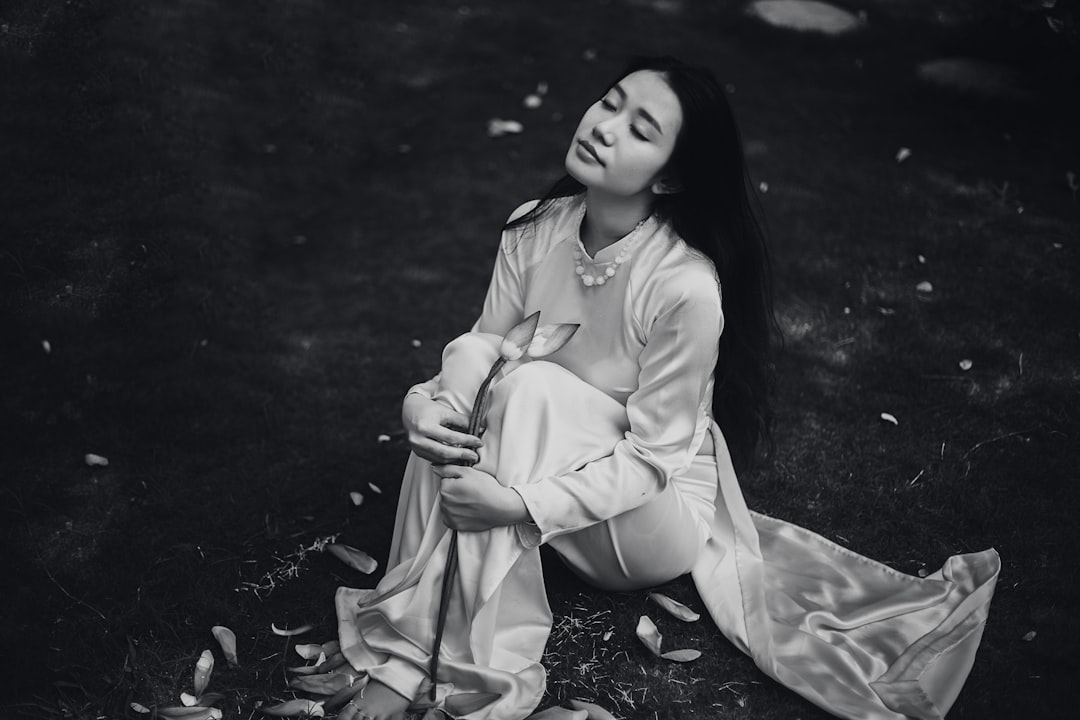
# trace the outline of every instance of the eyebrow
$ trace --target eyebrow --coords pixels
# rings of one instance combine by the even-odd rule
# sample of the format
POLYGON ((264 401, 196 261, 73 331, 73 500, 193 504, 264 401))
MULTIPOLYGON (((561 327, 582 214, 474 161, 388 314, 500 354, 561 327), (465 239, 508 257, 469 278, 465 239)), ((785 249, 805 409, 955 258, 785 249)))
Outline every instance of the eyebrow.
MULTIPOLYGON (((663 134, 663 130, 660 124, 654 116, 645 109, 639 109, 638 112, 645 120, 655 127, 657 131, 663 134)), ((611 88, 618 93, 624 102, 627 98, 627 92, 617 83, 611 88)))

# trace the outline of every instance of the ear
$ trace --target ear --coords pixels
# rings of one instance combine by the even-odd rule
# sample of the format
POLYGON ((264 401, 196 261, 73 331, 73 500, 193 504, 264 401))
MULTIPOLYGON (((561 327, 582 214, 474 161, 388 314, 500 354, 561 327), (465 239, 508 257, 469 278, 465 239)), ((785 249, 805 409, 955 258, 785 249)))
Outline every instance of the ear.
POLYGON ((676 181, 668 179, 660 179, 652 184, 651 189, 652 193, 656 195, 674 194, 682 191, 682 185, 676 181))

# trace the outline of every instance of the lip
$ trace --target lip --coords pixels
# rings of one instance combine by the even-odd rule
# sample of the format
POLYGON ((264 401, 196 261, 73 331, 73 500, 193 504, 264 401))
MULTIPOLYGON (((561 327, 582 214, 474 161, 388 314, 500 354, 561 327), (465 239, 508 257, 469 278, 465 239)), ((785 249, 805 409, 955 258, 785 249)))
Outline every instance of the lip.
POLYGON ((582 139, 578 141, 579 147, 583 149, 593 160, 602 166, 606 164, 604 162, 600 157, 594 146, 587 140, 582 139))

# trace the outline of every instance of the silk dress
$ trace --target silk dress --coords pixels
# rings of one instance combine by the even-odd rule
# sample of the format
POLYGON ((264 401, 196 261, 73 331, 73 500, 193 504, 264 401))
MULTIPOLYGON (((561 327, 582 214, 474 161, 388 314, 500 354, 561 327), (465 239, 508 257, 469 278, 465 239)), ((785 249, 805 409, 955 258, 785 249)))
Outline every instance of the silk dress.
MULTIPOLYGON (((533 522, 458 535, 459 567, 453 581, 436 687, 439 702, 456 693, 495 692, 499 699, 465 716, 479 720, 517 720, 527 717, 543 697, 546 675, 540 661, 552 621, 544 589, 538 546, 549 543, 576 572, 599 587, 620 590, 651 587, 688 572, 718 629, 770 676, 839 717, 878 720, 944 717, 968 675, 981 637, 1000 564, 995 550, 955 556, 926 579, 903 574, 790 523, 747 510, 722 434, 710 415, 718 342, 723 329, 722 294, 713 265, 655 217, 590 258, 580 240, 585 200, 580 196, 557 201, 537 220, 504 232, 481 316, 470 332, 446 346, 440 375, 411 389, 468 414, 477 388, 498 354, 498 341, 514 324, 538 310, 541 323, 579 323, 581 328, 561 351, 543 360, 514 365, 494 384, 479 468, 520 493, 533 522), (586 287, 581 274, 605 279, 586 287)), ((440 520, 437 479, 427 461, 411 454, 404 474, 387 572, 374 590, 339 589, 336 599, 341 650, 355 669, 413 699, 424 695, 450 533, 440 520)))

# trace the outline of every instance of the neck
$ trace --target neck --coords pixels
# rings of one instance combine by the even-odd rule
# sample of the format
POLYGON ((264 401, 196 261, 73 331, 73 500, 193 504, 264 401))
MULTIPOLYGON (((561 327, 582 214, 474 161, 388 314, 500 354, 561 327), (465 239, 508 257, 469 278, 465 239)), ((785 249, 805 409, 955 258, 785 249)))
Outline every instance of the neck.
POLYGON ((615 196, 591 189, 586 191, 586 204, 587 210, 581 231, 582 244, 591 256, 611 245, 630 232, 645 218, 650 214, 652 205, 652 194, 647 190, 632 196, 615 196))

